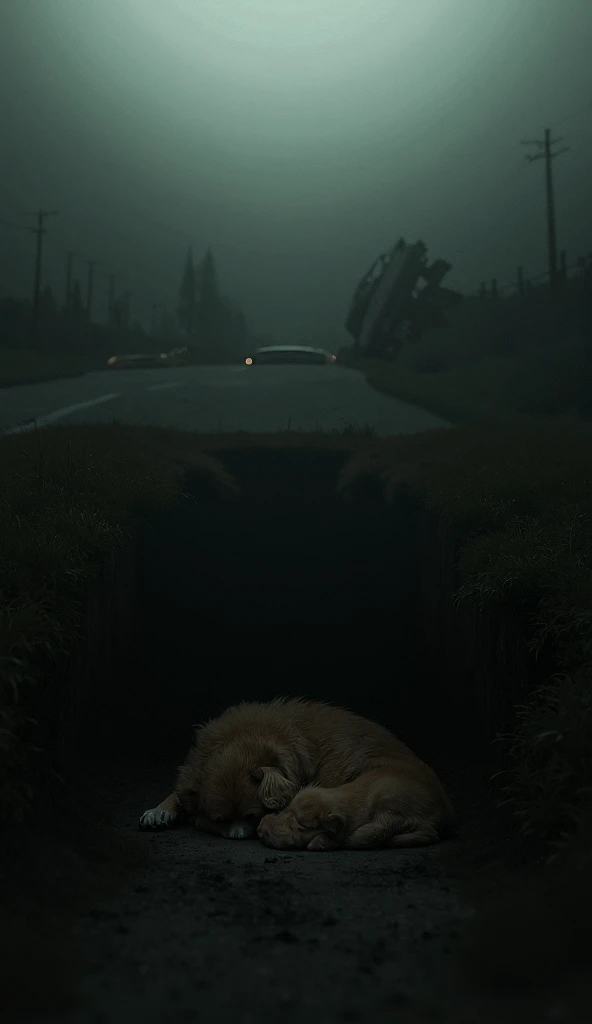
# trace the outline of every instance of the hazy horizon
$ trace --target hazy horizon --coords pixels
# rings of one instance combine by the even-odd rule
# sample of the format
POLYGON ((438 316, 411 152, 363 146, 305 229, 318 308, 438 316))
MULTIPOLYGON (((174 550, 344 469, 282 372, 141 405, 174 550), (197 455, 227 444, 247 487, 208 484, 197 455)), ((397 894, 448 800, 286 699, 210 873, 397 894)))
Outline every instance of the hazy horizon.
POLYGON ((165 301, 174 309, 187 247, 192 244, 197 258, 212 244, 223 291, 241 303, 252 331, 278 340, 328 342, 345 337, 342 325, 354 285, 373 259, 402 236, 427 242, 430 256, 448 258, 454 267, 445 284, 475 292, 481 279, 512 280, 519 263, 529 276, 547 269, 543 161, 528 165, 521 139, 542 138, 545 126, 572 148, 554 162, 559 246, 573 259, 591 247, 589 182, 592 162, 592 89, 589 52, 592 39, 592 3, 586 0, 411 0, 287 0, 279 7, 269 0, 172 0, 166 6, 159 0, 0 0, 1 128, 5 160, 2 167, 0 294, 29 295, 32 288, 34 237, 17 227, 34 223, 21 212, 57 208, 60 216, 49 219, 43 278, 63 298, 65 248, 81 253, 75 272, 86 286, 85 257, 102 260, 95 282, 95 319, 104 319, 107 271, 118 271, 134 293, 133 314, 148 324, 151 301, 165 301))

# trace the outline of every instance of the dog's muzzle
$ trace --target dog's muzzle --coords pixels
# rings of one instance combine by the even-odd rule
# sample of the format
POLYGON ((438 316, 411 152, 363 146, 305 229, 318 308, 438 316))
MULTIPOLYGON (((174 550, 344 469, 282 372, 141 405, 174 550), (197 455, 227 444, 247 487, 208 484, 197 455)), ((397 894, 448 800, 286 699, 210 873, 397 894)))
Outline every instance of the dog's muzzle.
POLYGON ((243 823, 235 823, 230 826, 227 834, 229 839, 245 839, 250 838, 255 835, 255 828, 243 823))

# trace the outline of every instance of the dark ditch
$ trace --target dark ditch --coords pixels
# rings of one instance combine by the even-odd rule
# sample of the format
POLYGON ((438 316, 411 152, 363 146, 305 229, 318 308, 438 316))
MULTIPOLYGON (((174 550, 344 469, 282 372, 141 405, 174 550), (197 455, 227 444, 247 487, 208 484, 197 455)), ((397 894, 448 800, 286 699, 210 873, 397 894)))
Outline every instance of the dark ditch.
MULTIPOLYGON (((266 700, 277 695, 302 695, 344 704, 422 742, 425 732, 425 686, 417 643, 413 538, 404 517, 377 496, 346 502, 335 493, 335 485, 345 454, 263 450, 216 453, 240 484, 242 494, 235 500, 186 500, 159 522, 145 525, 140 532, 136 565, 134 625, 128 648, 102 698, 118 708, 118 725, 127 743, 132 739, 144 750, 183 749, 191 725, 240 700, 266 700)), ((113 716, 99 715, 94 720, 114 727, 113 716)))
MULTIPOLYGON (((53 902, 39 881, 37 905, 55 930, 60 916, 64 926, 64 962, 71 962, 71 922, 76 920, 76 941, 94 958, 98 989, 88 980, 86 1009, 71 1020, 130 1019, 147 996, 131 990, 121 971, 164 971, 149 1019, 159 1020, 171 1007, 166 977, 184 1000, 182 1020, 205 998, 210 1019, 274 1020, 287 990, 284 1018, 299 1022, 299 994, 291 995, 295 979, 309 977, 304 945, 315 952, 315 967, 301 992, 330 1020, 390 1019, 394 1007, 419 1020, 412 1007, 423 985, 430 994, 429 970, 439 973, 458 935, 450 895, 476 864, 490 859, 506 836, 486 791, 491 762, 487 748, 471 734, 471 702, 454 696, 454 677, 433 658, 421 623, 417 539, 408 508, 387 506, 376 493, 345 502, 334 490, 346 453, 256 449, 215 453, 242 487, 236 500, 204 493, 202 482, 187 481, 188 497, 170 512, 142 525, 132 547, 109 563, 88 606, 92 628, 69 671, 80 693, 59 711, 61 752, 54 750, 55 764, 67 782, 55 804, 41 799, 38 820, 45 827, 44 840, 34 839, 23 870, 41 873, 54 894, 53 902), (399 869, 386 862, 387 850, 357 860, 363 872, 309 859, 293 871, 285 857, 271 858, 255 844, 196 844, 196 836, 183 833, 146 837, 136 832, 138 813, 164 796, 191 737, 191 726, 239 700, 265 700, 280 694, 331 700, 384 723, 432 763, 450 789, 461 816, 456 843, 426 852, 413 851, 399 869), (277 962, 283 981, 267 980, 267 996, 250 977, 252 1015, 233 1016, 219 991, 190 993, 184 989, 188 932, 197 945, 191 964, 206 956, 198 972, 224 986, 229 956, 256 958, 261 973, 277 962), (325 990, 323 959, 335 979, 374 942, 386 950, 376 966, 363 966, 332 995, 325 990), (323 918, 339 920, 348 934, 332 945, 319 935, 317 903, 323 918), (188 921, 186 874, 191 865, 195 916, 209 906, 206 925, 188 921), (284 937, 280 960, 276 943, 256 922, 269 912, 284 937), (392 871, 400 871, 401 902, 384 912, 379 894, 393 903, 392 871), (250 887, 250 877, 265 889, 265 901, 279 901, 281 913, 264 908, 250 887), (153 919, 158 905, 173 930, 167 939, 153 919), (389 915, 402 915, 398 941, 389 915), (130 929, 142 950, 136 964, 130 929), (254 954, 244 916, 253 921, 254 954), (297 947, 292 968, 286 951, 293 942, 297 947), (348 1018, 347 1000, 360 1003, 348 1018), (109 891, 110 910, 99 909, 109 891), (341 891, 351 887, 350 908, 341 891), (224 943, 216 960, 212 943, 224 943)), ((61 978, 43 947, 40 955, 47 976, 61 978)), ((451 1020, 468 1008, 450 1003, 451 1020)), ((29 889, 29 915, 35 915, 35 898, 29 889)), ((57 992, 56 1010, 68 1001, 57 992)))

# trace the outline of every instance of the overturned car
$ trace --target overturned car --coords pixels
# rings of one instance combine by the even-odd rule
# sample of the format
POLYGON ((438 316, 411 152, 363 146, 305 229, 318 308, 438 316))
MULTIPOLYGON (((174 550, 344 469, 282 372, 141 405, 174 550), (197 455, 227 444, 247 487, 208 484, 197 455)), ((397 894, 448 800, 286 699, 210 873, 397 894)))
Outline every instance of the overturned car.
POLYGON ((452 266, 446 260, 438 259, 429 264, 427 257, 427 248, 422 241, 408 245, 402 237, 389 253, 381 254, 373 263, 356 288, 345 323, 346 330, 354 339, 354 351, 368 357, 395 357, 406 340, 417 340, 428 327, 446 326, 447 322, 444 311, 462 300, 461 293, 441 287, 441 282, 452 266))

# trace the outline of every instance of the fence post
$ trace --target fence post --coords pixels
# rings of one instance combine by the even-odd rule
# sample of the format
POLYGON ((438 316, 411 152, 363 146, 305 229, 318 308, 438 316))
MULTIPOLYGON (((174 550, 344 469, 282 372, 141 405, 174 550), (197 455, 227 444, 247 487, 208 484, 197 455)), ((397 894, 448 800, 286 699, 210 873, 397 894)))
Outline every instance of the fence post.
POLYGON ((493 278, 491 284, 491 293, 492 299, 497 300, 499 296, 498 293, 497 279, 493 278))
POLYGON ((520 265, 517 270, 517 289, 519 295, 524 295, 525 288, 524 283, 523 269, 520 265))

